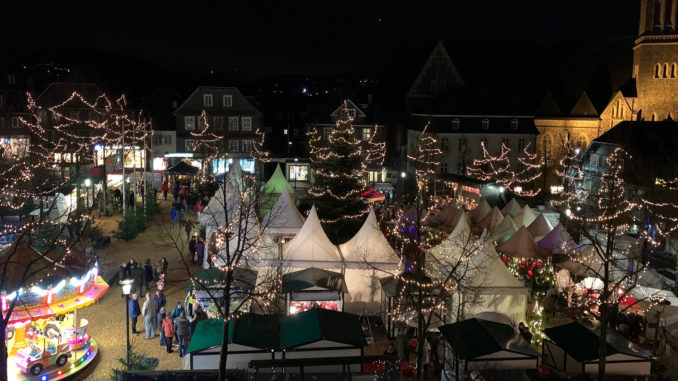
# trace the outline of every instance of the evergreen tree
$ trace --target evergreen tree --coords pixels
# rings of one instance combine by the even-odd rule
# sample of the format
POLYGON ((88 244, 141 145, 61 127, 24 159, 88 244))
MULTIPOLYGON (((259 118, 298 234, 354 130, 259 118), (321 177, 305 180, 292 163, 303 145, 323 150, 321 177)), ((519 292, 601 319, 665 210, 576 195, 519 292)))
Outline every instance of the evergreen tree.
POLYGON ((330 239, 335 243, 342 243, 351 238, 359 229, 368 210, 368 206, 362 195, 366 188, 365 178, 367 157, 368 153, 362 146, 360 140, 356 135, 346 102, 344 102, 336 122, 336 126, 326 140, 321 138, 317 130, 312 130, 309 134, 310 156, 315 172, 315 185, 308 190, 308 195, 311 202, 316 205, 319 216, 330 239))

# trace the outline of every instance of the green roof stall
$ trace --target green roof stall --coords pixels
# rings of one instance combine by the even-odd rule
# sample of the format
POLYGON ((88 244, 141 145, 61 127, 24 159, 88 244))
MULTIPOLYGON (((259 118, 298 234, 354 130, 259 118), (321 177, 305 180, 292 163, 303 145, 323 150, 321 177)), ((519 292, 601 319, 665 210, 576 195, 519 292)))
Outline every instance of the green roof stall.
POLYGON ((313 267, 286 274, 283 277, 282 291, 286 296, 288 314, 293 314, 309 310, 315 307, 337 311, 343 311, 343 305, 344 295, 348 290, 343 274, 318 268, 313 267))
MULTIPOLYGON (((361 356, 365 341, 360 321, 357 315, 317 308, 291 316, 246 314, 229 322, 227 369, 247 369, 249 362, 253 360, 300 359, 326 357, 344 357, 361 356)), ((218 319, 208 319, 198 323, 188 347, 184 367, 188 369, 217 369, 224 328, 223 320, 218 319)), ((325 367, 327 371, 337 371, 329 367, 325 367)), ((315 369, 321 373, 324 369, 315 369)))

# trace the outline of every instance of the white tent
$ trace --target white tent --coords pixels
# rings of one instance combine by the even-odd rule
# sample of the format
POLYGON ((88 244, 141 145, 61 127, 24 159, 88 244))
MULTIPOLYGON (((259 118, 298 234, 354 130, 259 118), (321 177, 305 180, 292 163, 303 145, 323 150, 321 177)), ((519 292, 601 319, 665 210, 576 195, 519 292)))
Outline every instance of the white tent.
POLYGON ((284 188, 280 196, 269 213, 263 218, 262 223, 267 234, 277 236, 283 235, 288 236, 296 235, 304 224, 304 218, 295 206, 293 201, 286 188, 284 188))
POLYGON ((455 272, 460 279, 458 290, 453 299, 447 315, 456 316, 456 311, 459 301, 463 300, 463 318, 470 317, 482 312, 495 312, 503 314, 516 321, 523 321, 527 308, 528 289, 518 280, 514 277, 502 262, 490 242, 475 241, 471 244, 466 245, 464 251, 459 245, 464 243, 463 227, 454 231, 460 234, 455 237, 451 235, 439 245, 432 249, 435 259, 444 259, 440 270, 445 272, 445 267, 452 266, 455 272), (469 255, 469 259, 465 260, 460 256, 469 255))
POLYGON ((450 203, 437 213, 433 215, 426 218, 425 224, 433 226, 446 226, 451 227, 455 226, 458 220, 460 215, 464 213, 462 209, 456 207, 455 203, 450 203))
POLYGON ((367 217, 360 230, 347 242, 339 246, 340 250, 343 255, 346 265, 355 264, 365 265, 365 262, 372 264, 397 264, 399 260, 397 255, 385 238, 378 224, 374 210, 372 208, 367 217))
POLYGON ((513 198, 504 207, 501 211, 504 216, 506 217, 507 215, 512 217, 520 213, 521 209, 520 205, 518 203, 515 198, 513 198))
POLYGON ((525 205, 519 213, 513 217, 515 223, 517 227, 523 226, 527 227, 537 218, 536 214, 533 212, 529 206, 525 205))
POLYGON ((483 197, 478 205, 468 214, 470 218, 472 223, 477 223, 490 213, 492 209, 485 199, 483 197))
POLYGON ((349 293, 345 297, 344 312, 361 313, 365 312, 377 314, 381 311, 379 279, 388 275, 396 270, 400 261, 397 255, 387 241, 378 225, 374 210, 370 210, 366 220, 354 237, 339 247, 345 262, 344 276, 349 293))
POLYGON ((492 240, 500 243, 510 238, 518 229, 513 220, 510 216, 504 218, 496 227, 493 231, 490 237, 492 240))
POLYGON ((540 213, 537 217, 527 228, 530 233, 534 237, 543 237, 547 235, 553 228, 549 222, 546 219, 543 214, 540 213))
POLYGON ((539 246, 534 241, 534 239, 524 226, 521 226, 516 233, 515 233, 507 240, 497 246, 496 251, 514 258, 529 258, 540 259, 544 257, 539 246))
POLYGON ((502 221, 504 218, 499 209, 495 206, 486 216, 479 221, 473 225, 473 230, 475 234, 479 234, 486 230, 489 232, 493 231, 502 221))
POLYGON ((313 206, 306 220, 298 233, 289 243, 286 247, 283 254, 283 260, 291 262, 291 267, 296 268, 298 267, 303 268, 313 266, 321 268, 341 266, 343 259, 337 246, 331 242, 322 228, 315 206, 313 206))
POLYGON ((563 254, 567 251, 576 249, 576 245, 563 225, 560 223, 548 233, 548 234, 538 241, 538 245, 547 251, 551 252, 553 254, 563 254), (565 245, 566 250, 563 250, 563 245, 565 245))

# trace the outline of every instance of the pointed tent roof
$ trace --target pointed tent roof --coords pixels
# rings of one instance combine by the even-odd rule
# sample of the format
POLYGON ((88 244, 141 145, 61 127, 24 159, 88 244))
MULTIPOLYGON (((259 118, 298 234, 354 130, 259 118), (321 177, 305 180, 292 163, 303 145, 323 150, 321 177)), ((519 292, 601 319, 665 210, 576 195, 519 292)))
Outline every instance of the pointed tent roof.
POLYGON ((521 226, 516 233, 507 240, 496 247, 496 251, 503 254, 516 258, 535 258, 539 259, 542 258, 541 251, 538 245, 534 241, 534 239, 525 226, 521 226))
POLYGON ((459 217, 464 211, 456 207, 454 203, 451 203, 447 205, 435 215, 431 216, 426 219, 425 223, 432 226, 438 226, 443 225, 456 226, 457 221, 459 220, 459 217))
POLYGON ((491 211, 476 224, 474 226, 474 233, 478 234, 485 230, 489 232, 493 231, 501 222, 504 218, 499 209, 496 206, 491 209, 491 211))
POLYGON ((518 228, 513 221, 513 219, 509 217, 505 217, 496 227, 492 233, 490 237, 493 240, 501 243, 510 238, 518 229, 518 228))
POLYGON ((515 223, 517 227, 523 226, 527 227, 537 218, 536 214, 533 212, 529 206, 525 205, 519 214, 513 217, 515 223))
POLYGON ((510 215, 511 217, 515 216, 521 212, 521 208, 519 204, 515 198, 512 198, 504 207, 501 211, 501 213, 505 216, 510 215))
POLYGON ((283 254, 283 259, 288 261, 333 262, 342 262, 342 257, 338 247, 331 243, 321 225, 315 206, 313 206, 304 224, 297 235, 290 241, 283 254))
POLYGON ((597 116, 598 114, 592 102, 586 92, 584 91, 572 109, 570 114, 576 116, 597 116))
POLYGON ((303 225, 304 223, 304 218, 295 206, 293 201, 286 188, 283 187, 282 192, 270 212, 263 218, 262 222, 266 232, 270 234, 297 234, 303 225))
POLYGON ((199 170, 199 168, 190 165, 182 161, 176 165, 165 170, 165 174, 196 174, 199 170))
POLYGON ((232 198, 234 188, 231 182, 227 182, 224 184, 220 185, 216 192, 210 199, 206 207, 201 212, 198 222, 203 226, 225 224, 226 221, 224 209, 229 207, 225 205, 225 200, 231 200, 232 198))
POLYGON ((398 263, 398 258, 395 252, 387 241, 379 227, 374 210, 372 208, 361 228, 354 237, 347 242, 340 245, 340 250, 343 255, 346 262, 356 262, 381 263, 398 263))
POLYGON ((289 193, 294 193, 294 190, 292 186, 290 186, 282 171, 279 162, 273 174, 265 184, 263 190, 264 193, 282 193, 283 188, 287 188, 289 193))
POLYGON ((583 277, 596 277, 603 273, 603 264, 600 258, 596 253, 594 248, 591 246, 587 246, 578 254, 576 259, 571 258, 557 265, 567 270, 573 275, 583 277))
POLYGON ((540 240, 538 241, 538 245, 545 250, 549 251, 553 254, 563 254, 562 245, 567 242, 573 249, 576 245, 567 231, 563 225, 560 222, 558 225, 540 240))
POLYGON ((549 222, 546 219, 543 214, 540 213, 534 221, 527 227, 528 231, 532 234, 533 237, 543 237, 547 235, 553 228, 549 222))
POLYGON ((473 223, 477 223, 490 213, 492 209, 487 202, 485 198, 482 198, 480 202, 469 214, 470 219, 473 223))

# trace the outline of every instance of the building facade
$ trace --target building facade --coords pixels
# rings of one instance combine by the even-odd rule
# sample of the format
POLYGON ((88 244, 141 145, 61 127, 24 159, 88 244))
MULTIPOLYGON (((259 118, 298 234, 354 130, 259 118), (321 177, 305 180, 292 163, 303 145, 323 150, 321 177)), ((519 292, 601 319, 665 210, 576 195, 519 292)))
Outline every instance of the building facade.
POLYGON ((200 86, 173 112, 176 118, 176 152, 192 152, 196 140, 192 133, 196 133, 204 129, 204 122, 201 113, 205 110, 207 123, 211 125, 216 133, 224 136, 224 151, 227 151, 232 158, 247 158, 251 157, 252 144, 257 130, 262 130, 262 115, 236 87, 220 87, 200 86))

